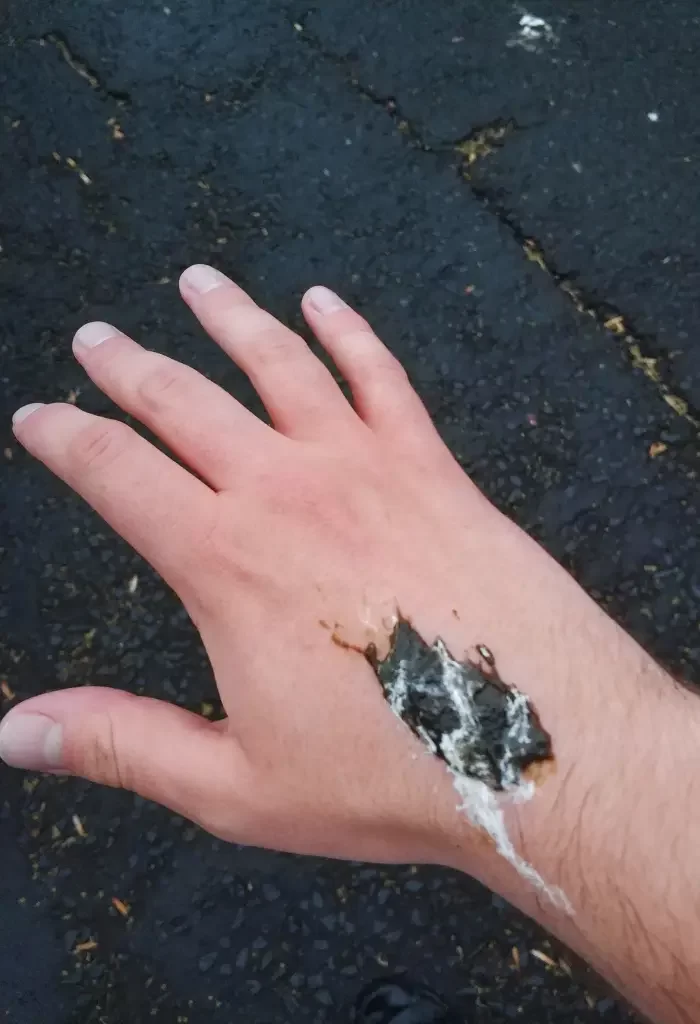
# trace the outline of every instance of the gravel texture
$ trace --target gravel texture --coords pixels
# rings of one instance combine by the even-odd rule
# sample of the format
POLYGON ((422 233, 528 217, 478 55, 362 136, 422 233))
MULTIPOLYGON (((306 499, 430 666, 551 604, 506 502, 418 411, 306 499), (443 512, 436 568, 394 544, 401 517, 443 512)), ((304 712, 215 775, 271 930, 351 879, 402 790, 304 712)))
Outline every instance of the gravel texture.
MULTIPOLYGON (((11 411, 24 401, 72 397, 89 410, 116 413, 71 358, 69 337, 87 319, 105 319, 214 376, 254 410, 259 407, 248 383, 203 336, 176 296, 177 275, 189 262, 212 261, 286 321, 298 326, 300 294, 314 282, 335 287, 369 317, 406 365, 450 447, 490 497, 566 565, 590 592, 667 665, 697 683, 700 670, 697 439, 700 402, 698 209, 700 153, 695 114, 700 23, 690 0, 621 0, 616 4, 540 1, 535 12, 550 31, 524 34, 521 9, 499 0, 296 3, 292 0, 177 0, 106 5, 98 0, 8 0, 0 12, 0 390, 3 479, 0 501, 0 677, 16 698, 87 681, 129 688, 211 713, 217 700, 206 657, 183 611, 152 571, 73 496, 19 450, 8 428, 11 411)), ((123 1024, 135 1022, 340 1022, 364 982, 401 969, 436 987, 472 1022, 623 1022, 627 1012, 577 966, 562 968, 548 938, 477 884, 447 872, 320 862, 225 846, 139 798, 70 780, 32 778, 0 767, 0 1018, 16 1024, 123 1024)))

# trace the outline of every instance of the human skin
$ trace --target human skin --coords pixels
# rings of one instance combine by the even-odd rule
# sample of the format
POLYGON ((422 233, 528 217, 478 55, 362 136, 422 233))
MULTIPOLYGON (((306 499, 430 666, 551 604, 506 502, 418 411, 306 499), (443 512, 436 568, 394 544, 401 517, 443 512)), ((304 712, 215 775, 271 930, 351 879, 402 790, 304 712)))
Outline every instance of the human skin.
POLYGON ((342 858, 439 864, 466 871, 506 897, 575 948, 650 1018, 672 1024, 700 1020, 700 825, 700 701, 668 677, 539 546, 492 506, 452 460, 401 367, 360 316, 325 289, 312 289, 302 300, 306 320, 351 387, 353 406, 309 348, 216 270, 196 266, 183 274, 181 293, 210 335, 250 377, 271 416, 269 427, 198 372, 140 346, 104 323, 88 325, 75 336, 74 353, 96 384, 120 406, 159 436, 184 465, 177 464, 126 425, 61 404, 24 407, 13 425, 18 441, 66 482, 150 562, 179 596, 204 639, 227 718, 213 724, 172 705, 110 689, 86 688, 44 694, 13 708, 0 725, 0 756, 14 767, 69 773, 136 792, 171 808, 228 841, 342 858), (570 901, 572 914, 554 906, 499 855, 488 836, 468 822, 446 769, 389 709, 362 649, 371 642, 384 650, 398 609, 430 644, 438 635, 460 659, 484 643, 495 655, 501 677, 529 696, 553 742, 554 762, 541 774, 530 802, 504 804, 506 827, 520 854, 570 901))

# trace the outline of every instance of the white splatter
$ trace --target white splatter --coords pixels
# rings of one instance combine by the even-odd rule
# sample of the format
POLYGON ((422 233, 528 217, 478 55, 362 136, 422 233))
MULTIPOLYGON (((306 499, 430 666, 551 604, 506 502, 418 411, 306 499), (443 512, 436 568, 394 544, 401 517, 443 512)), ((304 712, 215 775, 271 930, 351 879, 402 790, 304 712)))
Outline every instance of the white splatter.
POLYGON ((502 804, 506 802, 521 803, 531 799, 535 788, 533 783, 519 784, 503 794, 497 794, 481 781, 461 774, 450 768, 455 788, 462 799, 459 809, 464 812, 475 827, 484 829, 494 841, 497 852, 527 881, 538 891, 544 894, 555 907, 574 917, 573 906, 562 889, 547 883, 537 870, 518 854, 508 834, 502 804))
POLYGON ((507 41, 507 46, 523 48, 529 52, 539 52, 543 44, 552 46, 556 46, 559 41, 558 37, 551 25, 544 19, 521 9, 521 13, 519 21, 519 30, 507 41))
POLYGON ((651 111, 647 113, 647 117, 649 121, 655 123, 659 121, 659 113, 656 111, 651 111))
MULTIPOLYGON (((484 829, 493 840, 497 851, 533 887, 550 899, 554 906, 573 916, 574 910, 563 890, 547 883, 534 867, 518 854, 507 832, 503 807, 505 803, 522 803, 532 799, 535 792, 534 782, 522 780, 521 773, 513 757, 512 743, 505 743, 503 756, 498 766, 503 792, 496 793, 487 783, 493 779, 493 770, 486 758, 476 758, 472 749, 469 764, 465 763, 464 752, 474 746, 479 738, 481 727, 475 707, 475 682, 465 674, 463 665, 453 658, 442 640, 438 639, 432 648, 439 660, 441 668, 441 682, 459 719, 459 726, 440 735, 439 746, 421 725, 416 728, 417 733, 432 754, 440 753, 446 762, 462 802, 459 809, 464 812, 475 827, 484 829)), ((410 677, 406 660, 401 660, 392 680, 384 683, 386 698, 393 712, 402 719, 410 693, 431 693, 422 681, 410 677)), ((529 702, 524 694, 512 687, 506 715, 506 738, 527 747, 532 727, 529 702)))
MULTIPOLYGON (((452 657, 443 642, 438 640, 434 646, 442 665, 444 685, 461 720, 460 726, 451 733, 444 733, 440 746, 453 778, 455 788, 463 800, 460 808, 475 826, 483 828, 494 840, 498 853, 511 864, 522 877, 550 899, 553 904, 573 916, 573 906, 559 887, 549 885, 535 869, 518 854, 508 835, 502 806, 503 802, 523 803, 533 798, 535 790, 534 782, 521 782, 519 767, 513 761, 511 744, 505 744, 504 754, 499 766, 499 772, 503 781, 504 793, 496 794, 483 779, 490 778, 491 769, 486 760, 480 765, 474 757, 469 766, 470 775, 466 775, 466 766, 459 752, 466 740, 473 742, 477 739, 480 729, 474 709, 474 683, 465 679, 461 664, 452 657)), ((507 737, 526 746, 531 732, 531 724, 529 703, 525 695, 513 688, 511 692, 513 699, 507 705, 507 737)))

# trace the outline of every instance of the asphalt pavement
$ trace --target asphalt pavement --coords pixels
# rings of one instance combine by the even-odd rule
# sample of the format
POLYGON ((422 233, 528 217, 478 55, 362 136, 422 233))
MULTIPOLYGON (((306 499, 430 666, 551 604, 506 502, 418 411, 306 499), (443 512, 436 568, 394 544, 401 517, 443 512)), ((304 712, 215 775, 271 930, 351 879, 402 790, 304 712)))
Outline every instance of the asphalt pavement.
MULTIPOLYGON (((242 0, 130 0, 108 6, 98 0, 7 0, 0 12, 0 673, 2 710, 42 690, 93 681, 169 699, 206 714, 217 713, 216 694, 206 657, 186 615, 153 572, 86 508, 20 450, 8 429, 12 410, 26 401, 59 398, 115 415, 72 358, 69 338, 83 321, 102 318, 215 377, 251 408, 259 409, 249 384, 204 337, 177 297, 177 276, 192 261, 217 264, 286 322, 300 327, 299 297, 314 282, 333 286, 368 317, 403 361, 455 455, 495 503, 543 543, 613 615, 674 672, 700 683, 698 432, 700 428, 700 252, 697 213, 700 196, 700 16, 691 0, 477 2, 242 0)), ((632 1019, 610 994, 519 914, 468 879, 443 871, 305 860, 226 845, 138 798, 68 779, 28 777, 0 767, 0 1019, 16 1024, 341 1023, 363 982, 401 970, 438 988, 471 1022, 620 1022, 632 1019)))

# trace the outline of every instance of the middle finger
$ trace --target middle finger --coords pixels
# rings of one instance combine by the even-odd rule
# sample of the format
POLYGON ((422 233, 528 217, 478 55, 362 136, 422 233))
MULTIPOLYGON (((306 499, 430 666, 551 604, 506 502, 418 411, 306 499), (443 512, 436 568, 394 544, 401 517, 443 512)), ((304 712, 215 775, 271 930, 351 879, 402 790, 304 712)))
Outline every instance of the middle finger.
POLYGON ((206 330, 248 376, 263 402, 276 429, 281 433, 298 440, 317 440, 358 424, 356 415, 329 371, 311 351, 305 341, 256 304, 244 291, 215 269, 196 264, 184 272, 180 282, 182 295, 206 330))

